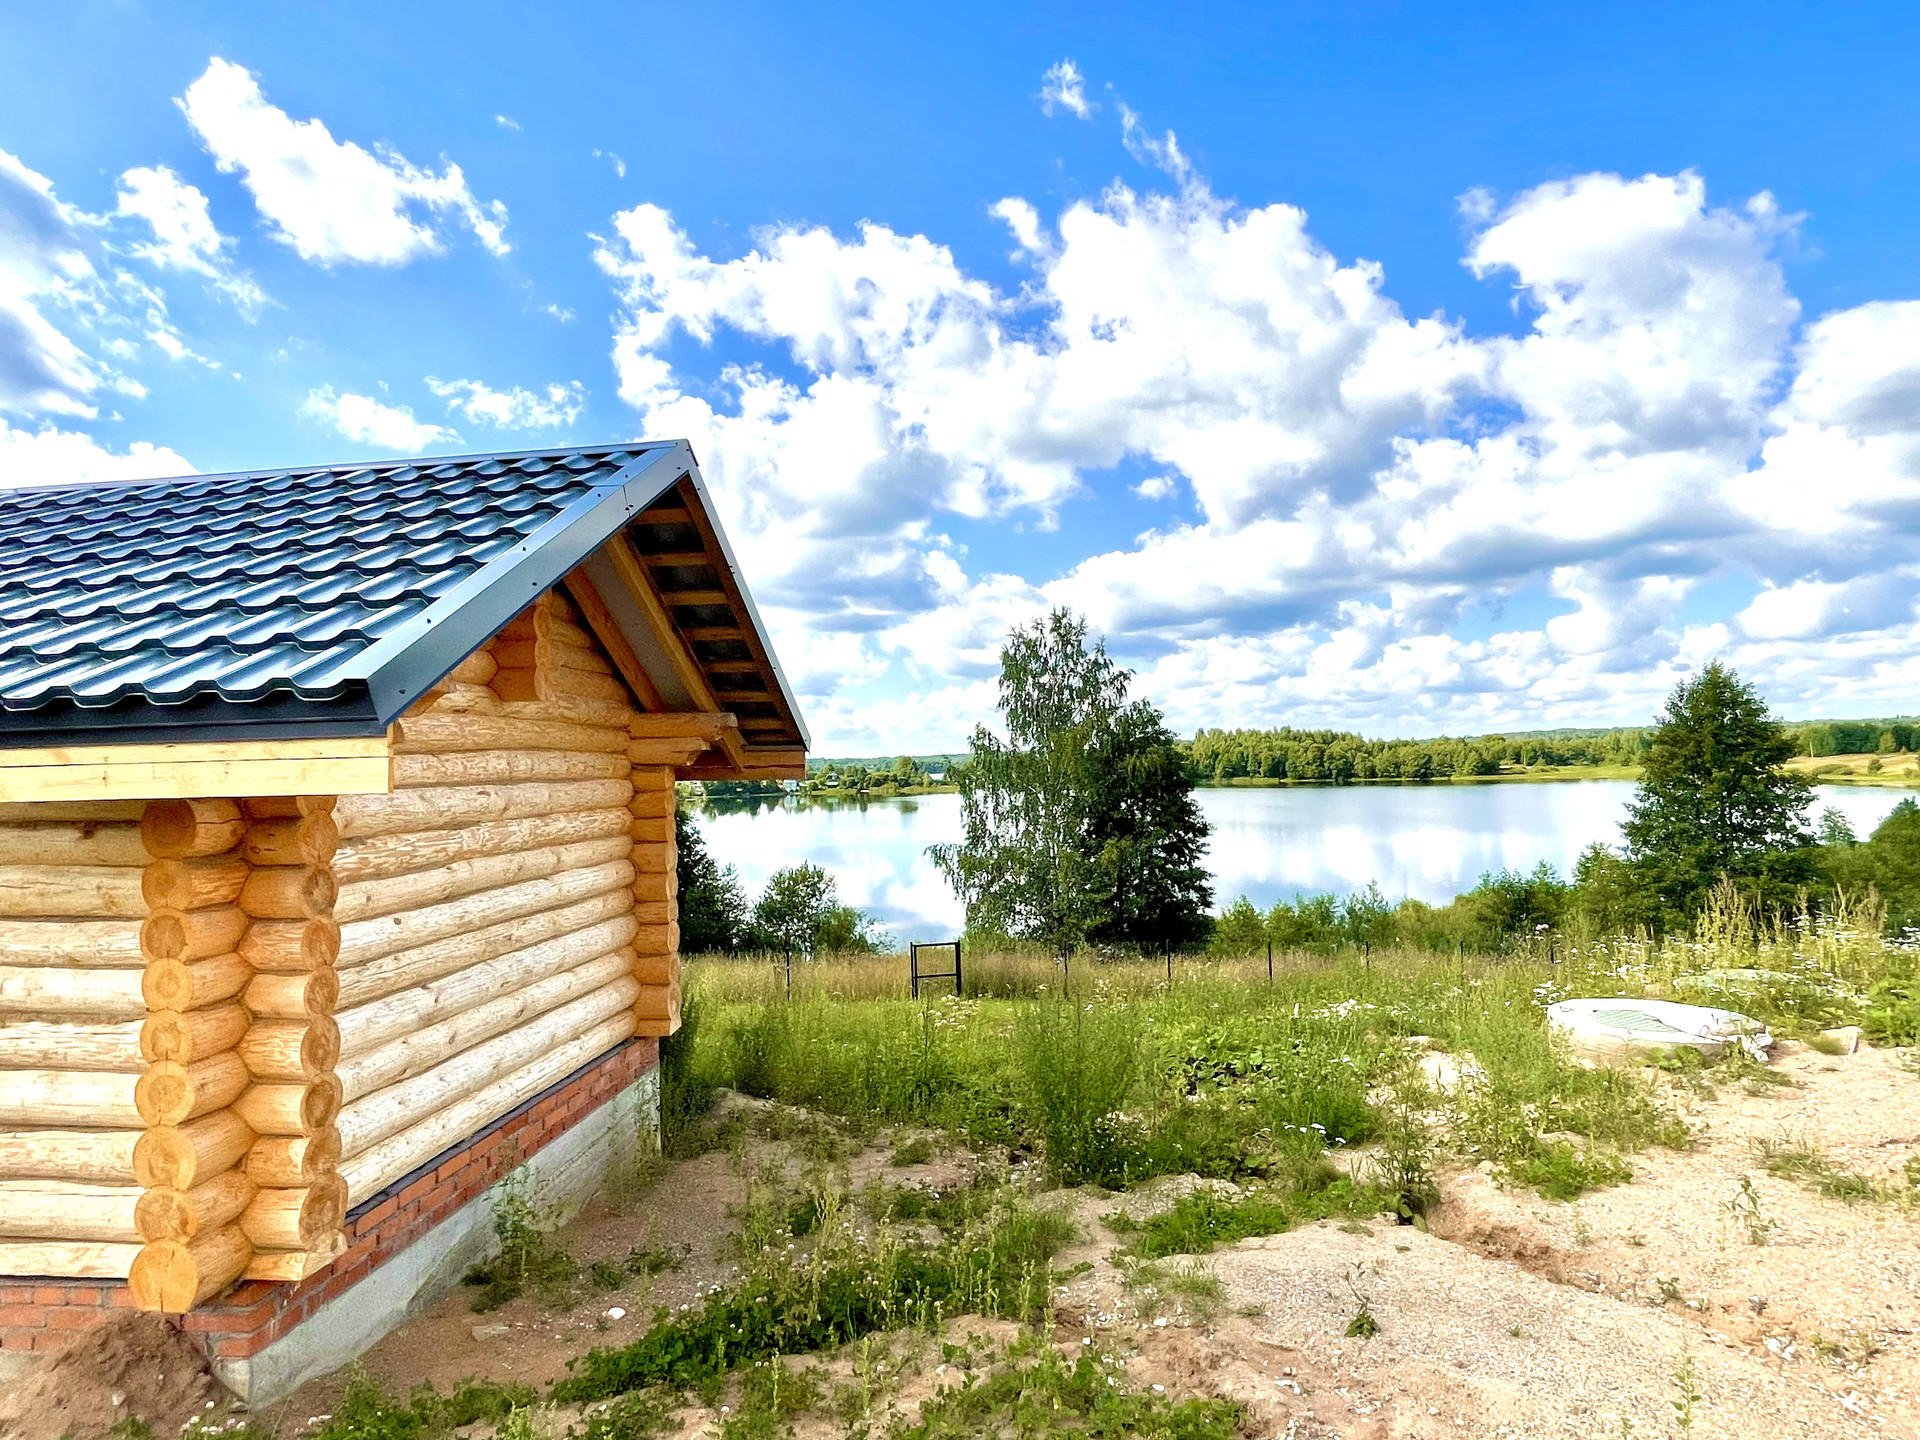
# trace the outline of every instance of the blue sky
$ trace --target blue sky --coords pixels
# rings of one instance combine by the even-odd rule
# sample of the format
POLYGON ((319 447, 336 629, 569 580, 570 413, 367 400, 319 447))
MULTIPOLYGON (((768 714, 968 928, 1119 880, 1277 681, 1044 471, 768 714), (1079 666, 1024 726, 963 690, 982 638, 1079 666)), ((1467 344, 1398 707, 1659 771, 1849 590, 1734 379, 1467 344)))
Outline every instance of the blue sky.
POLYGON ((1057 603, 1085 611, 1176 725, 1297 723, 1410 734, 1644 720, 1676 677, 1715 654, 1732 660, 1790 714, 1915 710, 1920 569, 1920 100, 1910 79, 1920 23, 1911 5, 972 7, 566 7, 330 5, 319 20, 281 7, 80 3, 0 19, 0 484, 685 434, 696 445, 824 751, 944 748, 991 708, 994 648, 1007 627, 1057 603))

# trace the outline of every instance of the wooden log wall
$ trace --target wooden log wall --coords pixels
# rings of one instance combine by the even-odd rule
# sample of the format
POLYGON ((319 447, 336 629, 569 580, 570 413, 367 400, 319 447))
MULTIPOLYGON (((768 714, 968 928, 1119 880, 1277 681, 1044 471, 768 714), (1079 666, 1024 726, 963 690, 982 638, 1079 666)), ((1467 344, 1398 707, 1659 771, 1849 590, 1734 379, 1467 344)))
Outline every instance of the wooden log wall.
POLYGON ((643 1002, 628 745, 633 706, 602 649, 567 600, 549 593, 457 669, 394 727, 394 793, 340 798, 334 811, 340 838, 333 860, 339 940, 334 1025, 341 1104, 334 1131, 347 1205, 355 1205, 635 1032, 643 1002))
POLYGON ((0 1274, 126 1277, 138 1305, 184 1312, 241 1278, 302 1279, 335 1255, 345 1211, 630 1036, 671 1034, 680 1012, 673 769, 632 739, 636 711, 605 653, 567 600, 549 593, 421 700, 392 730, 394 793, 382 795, 0 806, 0 1274))
POLYGON ((135 1170, 135 1153, 145 1125, 137 1096, 145 1073, 142 926, 150 914, 142 882, 150 858, 142 838, 143 801, 0 805, 0 1273, 120 1279, 128 1275, 142 1244, 135 1215, 142 1192, 135 1170))

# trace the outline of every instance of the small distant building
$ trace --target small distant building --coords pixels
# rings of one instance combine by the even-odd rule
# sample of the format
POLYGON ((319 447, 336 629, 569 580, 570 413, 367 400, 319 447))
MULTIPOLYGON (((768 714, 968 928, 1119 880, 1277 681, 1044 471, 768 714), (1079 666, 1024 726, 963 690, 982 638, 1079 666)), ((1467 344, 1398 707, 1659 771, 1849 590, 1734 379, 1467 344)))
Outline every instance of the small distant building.
POLYGON ((803 776, 808 735, 687 447, 677 442, 267 470, 156 482, 0 491, 0 1294, 0 1370, 122 1306, 176 1314, 236 1391, 259 1404, 352 1357, 476 1259, 487 1238, 487 1192, 523 1163, 546 1199, 562 1207, 590 1190, 611 1156, 657 1129, 657 1052, 681 1016, 673 785, 682 778, 783 780, 803 776))

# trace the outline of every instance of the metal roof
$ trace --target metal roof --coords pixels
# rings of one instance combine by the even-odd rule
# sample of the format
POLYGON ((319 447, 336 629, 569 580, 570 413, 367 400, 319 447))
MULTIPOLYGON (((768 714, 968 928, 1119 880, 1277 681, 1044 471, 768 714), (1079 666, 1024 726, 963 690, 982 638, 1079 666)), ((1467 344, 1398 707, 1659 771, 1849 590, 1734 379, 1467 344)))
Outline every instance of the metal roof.
MULTIPOLYGON (((729 571, 732 560, 685 442, 648 443, 264 470, 169 480, 0 491, 0 747, 379 734, 405 707, 523 608, 664 498, 694 505, 729 571)), ((765 743, 806 743, 804 728, 743 585, 734 584, 783 727, 765 743)))

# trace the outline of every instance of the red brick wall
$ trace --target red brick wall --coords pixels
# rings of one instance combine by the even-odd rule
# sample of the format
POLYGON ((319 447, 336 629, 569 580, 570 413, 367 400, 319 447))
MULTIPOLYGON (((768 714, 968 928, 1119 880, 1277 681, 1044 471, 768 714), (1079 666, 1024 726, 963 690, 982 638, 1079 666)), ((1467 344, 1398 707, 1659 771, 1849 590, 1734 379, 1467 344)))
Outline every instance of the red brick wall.
MULTIPOLYGON (((328 1267, 298 1284, 245 1281, 174 1322, 217 1358, 244 1358, 255 1354, 355 1284, 629 1086, 658 1062, 658 1039, 636 1038, 623 1043, 349 1212, 344 1228, 345 1249, 328 1267)), ((46 1351, 61 1349, 75 1333, 133 1304, 124 1283, 0 1277, 0 1351, 46 1351)))

